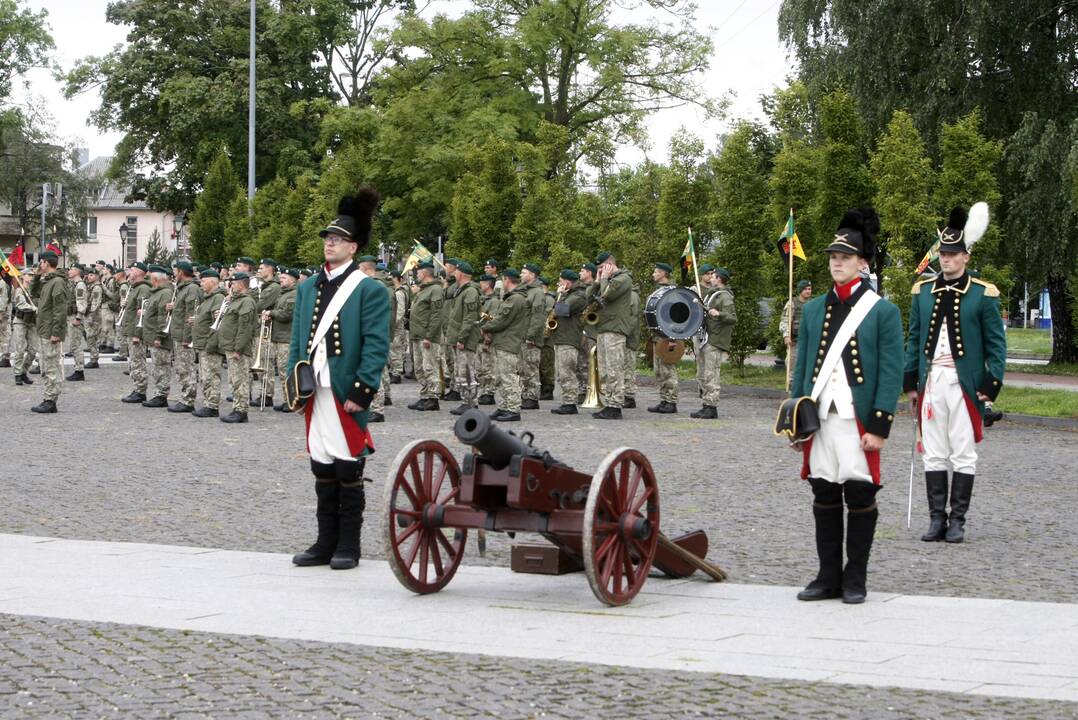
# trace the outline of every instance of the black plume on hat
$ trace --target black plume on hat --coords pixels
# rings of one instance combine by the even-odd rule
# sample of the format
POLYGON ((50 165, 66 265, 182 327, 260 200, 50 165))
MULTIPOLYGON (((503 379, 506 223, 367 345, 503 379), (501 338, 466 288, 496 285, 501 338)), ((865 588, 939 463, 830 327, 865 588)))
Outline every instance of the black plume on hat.
POLYGON ((337 218, 325 229, 319 234, 325 237, 329 232, 345 236, 362 248, 368 244, 371 232, 373 215, 378 205, 380 198, 379 193, 371 187, 363 187, 354 195, 346 195, 339 201, 337 211, 337 218))
POLYGON ((864 250, 861 256, 870 261, 876 255, 877 249, 877 237, 880 231, 880 222, 879 217, 874 208, 870 207, 861 208, 861 212, 863 219, 863 230, 864 250))
POLYGON ((872 207, 847 210, 840 222, 833 241, 827 248, 827 252, 835 251, 858 255, 866 259, 870 259, 875 255, 876 247, 876 236, 880 230, 880 225, 878 216, 872 207))
POLYGON ((966 209, 960 206, 956 206, 951 210, 946 228, 939 233, 940 249, 946 251, 966 251, 964 232, 968 217, 966 209))

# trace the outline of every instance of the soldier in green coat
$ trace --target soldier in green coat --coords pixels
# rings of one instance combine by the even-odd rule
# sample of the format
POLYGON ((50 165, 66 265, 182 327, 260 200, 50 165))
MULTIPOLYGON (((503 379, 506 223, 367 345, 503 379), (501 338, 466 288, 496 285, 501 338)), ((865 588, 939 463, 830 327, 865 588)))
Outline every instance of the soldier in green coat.
MULTIPOLYGON (((577 367, 577 373, 579 388, 577 403, 582 404, 586 397, 589 380, 588 374, 592 351, 596 348, 595 332, 593 326, 583 323, 582 327, 584 335, 578 356, 577 367)), ((578 272, 581 286, 585 289, 585 298, 590 303, 597 288, 596 278, 597 268, 594 263, 587 262, 582 264, 578 272)))
POLYGON ((99 357, 101 345, 104 340, 102 330, 102 311, 104 307, 104 292, 96 266, 88 266, 86 270, 86 282, 88 293, 87 311, 85 318, 85 328, 87 351, 90 360, 84 364, 84 369, 99 369, 99 357))
MULTIPOLYGON (((495 354, 489 340, 489 336, 484 336, 477 349, 479 367, 478 372, 479 390, 478 405, 495 405, 494 395, 496 386, 495 375, 495 354)), ((500 300, 499 294, 496 290, 497 278, 490 274, 485 274, 480 277, 479 283, 481 294, 480 321, 493 318, 497 311, 500 300)))
POLYGON ((394 269, 389 272, 393 283, 394 304, 394 329, 392 337, 390 368, 390 378, 391 384, 398 384, 403 383, 405 357, 408 353, 410 345, 408 337, 407 318, 409 311, 411 296, 399 270, 394 269))
POLYGON ((109 300, 114 315, 111 345, 115 348, 116 354, 112 357, 112 362, 124 362, 128 360, 128 349, 129 339, 122 334, 120 321, 122 309, 127 305, 127 300, 131 289, 131 285, 125 268, 118 268, 113 275, 115 286, 115 297, 109 300))
POLYGON ((597 334, 598 363, 603 409, 591 415, 598 419, 621 419, 625 398, 624 377, 626 342, 636 318, 633 314, 632 279, 627 271, 619 268, 613 253, 604 251, 598 254, 596 261, 598 268, 598 286, 593 295, 593 301, 598 305, 598 321, 595 327, 597 334))
POLYGON ((125 403, 142 403, 147 399, 148 375, 145 353, 147 348, 143 342, 143 318, 152 288, 146 278, 147 266, 139 261, 132 264, 128 270, 131 284, 120 328, 122 336, 127 340, 129 360, 129 371, 133 386, 132 392, 121 400, 125 403))
MULTIPOLYGON (((281 291, 281 286, 277 279, 278 264, 273 258, 263 258, 259 263, 257 273, 258 282, 257 287, 251 291, 251 296, 256 305, 255 330, 253 341, 256 345, 251 348, 251 358, 258 356, 259 331, 262 326, 262 320, 266 312, 272 310, 281 291)), ((259 372, 252 372, 251 379, 252 387, 261 386, 264 375, 266 391, 265 406, 273 406, 273 373, 268 370, 259 372)), ((272 341, 267 333, 262 339, 261 355, 264 368, 269 365, 272 352, 272 341)), ((261 392, 259 397, 252 398, 251 403, 262 405, 261 392)), ((266 326, 268 331, 268 319, 266 326)))
POLYGON ((902 381, 902 326, 899 308, 878 296, 859 273, 874 256, 879 223, 871 209, 847 212, 827 252, 833 285, 829 292, 810 301, 804 307, 799 335, 799 350, 790 397, 815 397, 821 427, 810 439, 793 444, 803 455, 802 477, 812 486, 819 572, 814 580, 797 596, 799 600, 814 601, 841 597, 844 603, 855 604, 865 602, 867 566, 878 515, 875 496, 880 486, 880 452, 889 434, 902 381), (848 510, 845 535, 846 565, 843 569, 843 500, 848 510))
POLYGON ((152 289, 148 297, 143 317, 142 338, 150 348, 153 367, 150 383, 154 395, 142 403, 143 407, 154 408, 168 407, 167 397, 170 389, 173 346, 171 332, 166 332, 166 327, 168 311, 167 306, 176 294, 170 280, 168 268, 151 264, 148 268, 152 289))
MULTIPOLYGON (((365 255, 358 258, 357 263, 360 271, 383 285, 386 289, 390 306, 388 333, 391 347, 393 342, 395 305, 396 300, 392 281, 389 275, 380 266, 377 257, 370 255, 365 255)), ((384 406, 392 406, 390 390, 390 362, 384 367, 379 388, 370 406, 368 416, 368 422, 385 422, 384 406)))
POLYGON ((438 345, 440 375, 444 385, 442 399, 449 401, 460 401, 461 397, 459 390, 456 386, 455 361, 455 352, 449 336, 456 331, 452 327, 453 318, 456 314, 455 306, 461 289, 457 283, 457 268, 460 260, 453 257, 446 257, 443 267, 445 274, 443 279, 444 299, 442 306, 441 333, 441 341, 438 345))
MULTIPOLYGON (((664 414, 677 414, 678 386, 677 364, 665 362, 660 353, 656 351, 653 355, 653 369, 658 387, 660 402, 655 406, 647 407, 649 412, 664 414)), ((656 290, 666 287, 674 287, 675 284, 671 277, 673 270, 672 266, 664 262, 656 262, 653 267, 652 278, 656 285, 656 290)), ((656 349, 661 344, 667 344, 674 348, 677 341, 672 341, 657 333, 653 333, 651 339, 656 349)))
POLYGON ((180 413, 193 412, 197 389, 196 351, 193 346, 193 335, 195 314, 201 299, 202 291, 200 285, 194 278, 194 266, 188 261, 182 260, 175 263, 176 283, 175 300, 165 306, 171 315, 170 332, 172 341, 174 365, 180 386, 180 399, 168 408, 169 412, 180 413))
POLYGON ((691 417, 701 419, 717 419, 717 407, 721 386, 720 378, 722 362, 730 347, 733 329, 737 319, 733 293, 729 290, 730 274, 725 268, 715 268, 708 276, 712 289, 704 303, 707 341, 701 348, 701 369, 699 380, 703 407, 698 411, 691 413, 691 417))
MULTIPOLYGON (((300 275, 299 270, 294 268, 282 268, 279 275, 280 292, 272 309, 264 312, 264 318, 267 313, 272 324, 270 337, 271 347, 267 369, 268 376, 266 393, 269 398, 274 396, 274 377, 280 384, 281 388, 285 387, 287 364, 290 344, 297 283, 300 275)), ((290 412, 282 396, 282 402, 274 406, 274 410, 280 412, 290 412)))
POLYGON ((456 388, 461 397, 462 404, 450 412, 455 415, 463 414, 466 410, 476 406, 478 391, 478 357, 477 352, 482 340, 482 334, 479 328, 481 295, 478 284, 472 280, 473 268, 467 261, 460 260, 457 265, 456 276, 456 285, 458 289, 453 308, 453 314, 447 332, 449 342, 455 353, 454 362, 456 388))
POLYGON ((503 273, 502 285, 504 295, 493 318, 480 324, 484 336, 490 336, 490 343, 495 355, 495 370, 498 400, 498 408, 489 416, 496 421, 511 422, 520 421, 521 398, 520 355, 524 338, 527 332, 531 308, 526 292, 521 283, 521 272, 509 267, 503 273))
POLYGON ((45 251, 40 254, 36 273, 31 285, 31 295, 37 299, 37 330, 41 345, 40 360, 41 374, 44 386, 44 397, 41 403, 31 408, 36 413, 57 413, 56 401, 61 393, 63 377, 62 370, 63 344, 67 328, 67 314, 70 300, 67 280, 64 272, 57 270, 59 259, 55 252, 45 251))
POLYGON ((779 324, 779 328, 786 348, 786 361, 788 372, 792 373, 792 369, 797 355, 797 341, 804 304, 812 297, 812 285, 810 280, 804 279, 798 282, 796 292, 793 298, 787 302, 783 309, 779 324))
POLYGON ((632 287, 630 309, 632 320, 629 332, 626 338, 626 347, 624 357, 624 397, 623 408, 631 409, 636 407, 635 395, 637 386, 637 355, 639 350, 641 334, 640 327, 642 316, 641 299, 638 286, 634 281, 632 287))
POLYGON ((198 354, 199 377, 204 404, 192 414, 196 417, 219 417, 221 377, 224 357, 217 351, 217 332, 214 326, 226 297, 225 289, 221 287, 218 270, 208 269, 201 273, 199 280, 202 292, 202 298, 196 310, 192 331, 192 347, 198 354))
POLYGON ((228 377, 233 399, 232 411, 227 415, 221 416, 220 421, 228 423, 247 423, 250 398, 250 366, 253 359, 251 355, 257 329, 257 313, 255 300, 251 296, 249 288, 250 276, 244 272, 234 272, 232 276, 230 288, 231 298, 226 309, 222 313, 215 340, 218 352, 228 359, 228 377))
POLYGON ((559 276, 558 295, 553 308, 557 325, 548 338, 555 351, 556 374, 561 396, 561 406, 551 409, 551 413, 561 415, 578 414, 577 406, 579 387, 577 370, 583 338, 582 315, 587 304, 586 289, 579 281, 579 274, 570 269, 563 269, 559 276))
POLYGON ((520 370, 522 386, 522 410, 539 409, 539 396, 541 392, 540 372, 541 352, 543 341, 543 332, 546 316, 544 290, 539 281, 540 267, 531 263, 525 263, 520 271, 521 279, 520 287, 527 296, 529 311, 526 330, 522 345, 520 357, 520 370))
POLYGON ((82 264, 76 264, 68 268, 67 274, 70 291, 69 295, 70 299, 68 310, 69 320, 69 328, 67 336, 74 364, 73 372, 66 377, 66 381, 84 381, 85 351, 87 344, 87 334, 89 299, 89 293, 87 284, 83 276, 84 270, 82 264))
POLYGON ((438 345, 443 332, 442 326, 444 290, 434 277, 433 263, 429 260, 419 264, 417 271, 419 290, 413 299, 410 322, 410 328, 417 379, 420 386, 420 399, 409 405, 410 409, 422 411, 439 411, 438 399, 440 382, 439 375, 438 345))

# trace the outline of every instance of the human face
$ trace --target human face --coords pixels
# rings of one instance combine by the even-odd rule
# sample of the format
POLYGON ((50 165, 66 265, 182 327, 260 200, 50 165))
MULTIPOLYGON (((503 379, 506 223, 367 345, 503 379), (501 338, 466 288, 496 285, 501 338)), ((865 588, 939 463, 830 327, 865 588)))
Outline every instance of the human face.
POLYGON ((594 282, 594 276, 592 272, 588 269, 582 268, 579 274, 582 282, 589 283, 594 282))
POLYGON ((213 293, 219 285, 219 280, 216 278, 206 277, 200 279, 200 285, 204 293, 209 294, 213 293))
POLYGON ((492 276, 497 276, 497 267, 493 265, 488 264, 484 266, 485 273, 492 276))
POLYGON ((812 285, 806 287, 801 291, 800 296, 802 300, 807 300, 811 297, 812 293, 812 285))
POLYGON ((249 288, 249 279, 243 279, 241 280, 233 280, 230 285, 230 289, 234 294, 241 295, 247 292, 249 288))
POLYGON ((535 281, 536 277, 535 273, 527 269, 521 269, 521 281, 525 284, 529 284, 535 281))
POLYGON ((860 257, 856 254, 833 251, 829 253, 829 267, 832 279, 836 285, 843 285, 848 283, 858 277, 860 268, 860 257))
POLYGON ((291 275, 287 274, 281 274, 279 280, 281 285, 283 289, 288 289, 292 287, 298 280, 291 275))
POLYGON ((558 283, 558 287, 559 291, 563 293, 567 293, 572 287, 573 281, 565 278, 560 278, 558 283))
POLYGON ((267 281, 272 280, 275 273, 276 272, 273 266, 265 264, 260 264, 257 273, 260 280, 267 281))
POLYGON ((652 277, 653 281, 658 283, 661 282, 665 282, 667 279, 667 273, 659 268, 654 268, 653 270, 652 277))
POLYGON ((337 267, 351 259, 357 248, 357 244, 349 239, 336 233, 328 233, 323 240, 324 248, 324 257, 327 264, 332 268, 337 267))
POLYGON ((952 279, 960 277, 965 271, 970 258, 969 252, 955 252, 941 251, 939 255, 940 263, 943 274, 946 279, 952 279))

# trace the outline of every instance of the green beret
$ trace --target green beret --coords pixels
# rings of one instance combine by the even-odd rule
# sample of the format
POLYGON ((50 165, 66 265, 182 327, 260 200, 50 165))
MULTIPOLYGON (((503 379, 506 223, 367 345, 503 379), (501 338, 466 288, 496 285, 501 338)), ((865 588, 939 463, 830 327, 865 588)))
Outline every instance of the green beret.
POLYGON ((320 268, 313 266, 307 268, 305 272, 308 276, 312 276, 318 274, 320 268))
POLYGON ((418 263, 416 267, 419 269, 433 269, 434 265, 433 260, 428 258, 418 263))
POLYGON ((500 267, 501 263, 497 259, 493 258, 488 258, 485 262, 486 266, 500 267))
POLYGON ((390 276, 396 279, 400 279, 402 276, 400 270, 394 268, 389 271, 390 276))
POLYGON ((560 274, 560 278, 575 281, 579 281, 579 274, 571 269, 563 269, 560 274))
POLYGON ((138 269, 144 272, 148 272, 148 268, 146 264, 140 261, 137 261, 132 263, 127 267, 131 268, 138 269))
POLYGON ((181 260, 176 262, 174 267, 178 270, 185 272, 190 274, 194 272, 194 266, 189 261, 181 260))
POLYGON ((365 262, 369 262, 376 263, 377 259, 375 256, 367 254, 369 255, 364 255, 359 257, 357 261, 360 263, 365 262))
POLYGON ((497 277, 492 275, 484 274, 479 277, 479 282, 493 282, 491 283, 497 282, 497 277))
POLYGON ((596 266, 600 265, 610 258, 612 254, 607 251, 601 251, 597 256, 595 262, 596 266))
POLYGON ((671 265, 667 263, 663 262, 656 262, 654 265, 655 268, 663 271, 667 273, 672 273, 673 269, 671 265))
POLYGON ((550 279, 544 276, 539 276, 538 279, 539 283, 543 285, 548 286, 550 285, 550 279))
POLYGON ((106 261, 102 260, 97 260, 96 262, 95 260, 95 265, 105 265, 107 264, 106 261))
POLYGON ((39 254, 39 260, 47 260, 54 264, 58 262, 58 256, 55 252, 49 251, 45 251, 39 254))
POLYGON ((249 280, 250 276, 248 273, 241 271, 233 272, 229 279, 236 280, 249 280))
POLYGON ((470 276, 474 274, 474 271, 471 265, 466 261, 461 260, 457 265, 457 269, 462 273, 470 276))
POLYGON ((538 276, 542 269, 537 265, 533 263, 525 263, 522 267, 522 269, 527 270, 538 276))
POLYGON ((503 277, 509 278, 515 280, 520 280, 520 275, 519 271, 513 268, 508 268, 502 272, 503 277))
POLYGON ((812 287, 811 281, 806 279, 798 281, 797 288, 798 293, 802 292, 805 288, 812 287))
POLYGON ((126 274, 126 272, 125 268, 121 267, 113 267, 115 268, 111 268, 112 272, 115 274, 123 273, 126 274))
POLYGON ((237 258, 236 263, 243 263, 253 267, 257 264, 254 259, 248 256, 241 256, 237 258))
POLYGON ((722 278, 723 280, 728 282, 730 279, 730 275, 729 270, 723 267, 715 268, 715 274, 722 278))
POLYGON ((699 266, 699 274, 702 275, 712 272, 715 270, 714 266, 708 263, 705 263, 699 266))
POLYGON ((462 261, 460 259, 453 257, 446 257, 443 263, 447 265, 451 264, 455 266, 459 267, 462 261))
POLYGON ((218 279, 220 278, 219 273, 211 268, 212 269, 207 269, 201 272, 201 278, 204 279, 209 278, 218 279))
POLYGON ((221 270, 223 266, 222 263, 218 262, 212 262, 209 267, 215 270, 221 270))
POLYGON ((593 274, 595 274, 597 270, 597 266, 594 264, 589 262, 585 262, 580 269, 584 270, 585 269, 589 271, 593 274))
POLYGON ((152 264, 147 267, 147 271, 151 273, 156 273, 169 274, 170 270, 163 266, 155 264, 152 264))
POLYGON ((298 279, 300 275, 300 270, 295 268, 285 268, 281 269, 282 273, 290 276, 296 279, 298 279))
POLYGON ((274 259, 270 258, 263 258, 259 264, 264 265, 270 266, 277 270, 278 264, 274 259))

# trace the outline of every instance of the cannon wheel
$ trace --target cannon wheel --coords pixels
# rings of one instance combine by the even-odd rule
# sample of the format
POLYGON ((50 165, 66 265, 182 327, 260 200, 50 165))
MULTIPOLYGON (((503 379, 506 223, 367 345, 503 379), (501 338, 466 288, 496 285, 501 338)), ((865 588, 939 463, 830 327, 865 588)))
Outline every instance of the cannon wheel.
POLYGON ((460 492, 460 471, 456 459, 442 443, 434 440, 415 440, 403 448, 390 467, 385 488, 385 514, 383 529, 384 548, 390 567, 400 582, 409 589, 420 594, 436 593, 451 580, 462 560, 466 539, 466 529, 436 527, 424 521, 424 509, 433 504, 446 505, 453 502, 460 492))
POLYGON ((634 448, 622 447, 613 451, 603 460, 592 479, 584 513, 582 540, 585 571, 590 585, 597 598, 608 605, 622 605, 631 601, 641 589, 649 573, 659 537, 659 494, 654 471, 646 457, 634 448))

